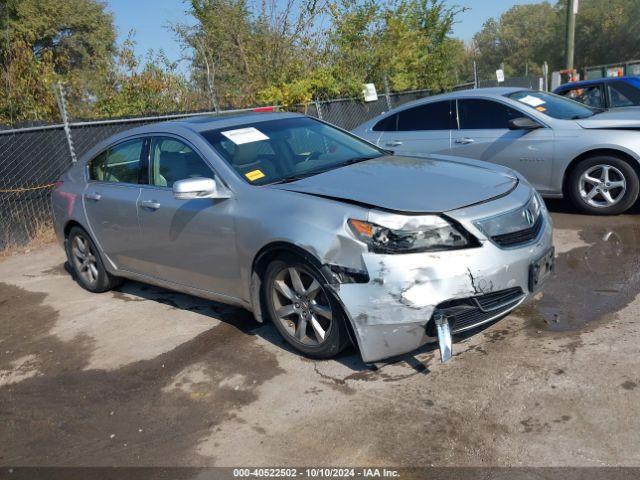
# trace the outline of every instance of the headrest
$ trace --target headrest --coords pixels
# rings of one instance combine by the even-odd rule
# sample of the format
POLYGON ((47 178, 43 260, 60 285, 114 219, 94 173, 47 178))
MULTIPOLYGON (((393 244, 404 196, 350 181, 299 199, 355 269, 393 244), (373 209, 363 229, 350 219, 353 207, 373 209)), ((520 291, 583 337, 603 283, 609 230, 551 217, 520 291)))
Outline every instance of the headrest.
POLYGON ((237 145, 235 147, 233 158, 233 164, 237 166, 247 165, 253 163, 257 160, 258 156, 258 152, 259 142, 252 142, 248 143, 237 145))

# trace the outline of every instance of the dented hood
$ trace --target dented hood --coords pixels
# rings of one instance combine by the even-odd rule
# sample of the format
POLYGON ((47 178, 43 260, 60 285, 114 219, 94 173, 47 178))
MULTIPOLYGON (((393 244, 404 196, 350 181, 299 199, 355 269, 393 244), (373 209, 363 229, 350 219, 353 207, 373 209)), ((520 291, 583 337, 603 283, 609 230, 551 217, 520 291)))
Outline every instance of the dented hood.
POLYGON ((384 156, 378 158, 339 168, 290 183, 272 186, 280 189, 359 203, 365 205, 401 212, 416 213, 428 213, 443 212, 486 201, 507 194, 517 185, 518 179, 512 174, 494 170, 489 163, 486 167, 442 160, 397 156, 384 156))
POLYGON ((632 107, 619 109, 598 113, 590 117, 576 121, 582 128, 589 129, 640 129, 640 108, 632 107))

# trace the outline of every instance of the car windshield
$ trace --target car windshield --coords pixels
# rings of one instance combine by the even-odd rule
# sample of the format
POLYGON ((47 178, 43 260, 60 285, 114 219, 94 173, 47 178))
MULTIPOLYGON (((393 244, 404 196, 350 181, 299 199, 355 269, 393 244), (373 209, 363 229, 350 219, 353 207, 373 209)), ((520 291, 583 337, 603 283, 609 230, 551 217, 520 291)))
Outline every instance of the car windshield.
POLYGON ((555 94, 530 90, 524 90, 504 95, 507 97, 517 101, 537 111, 557 119, 577 119, 586 118, 594 115, 599 110, 590 108, 580 103, 555 94))
POLYGON ((250 184, 259 185, 288 182, 338 168, 350 164, 382 156, 386 152, 357 138, 321 122, 307 117, 296 117, 269 121, 251 123, 202 132, 202 135, 223 158, 250 184))

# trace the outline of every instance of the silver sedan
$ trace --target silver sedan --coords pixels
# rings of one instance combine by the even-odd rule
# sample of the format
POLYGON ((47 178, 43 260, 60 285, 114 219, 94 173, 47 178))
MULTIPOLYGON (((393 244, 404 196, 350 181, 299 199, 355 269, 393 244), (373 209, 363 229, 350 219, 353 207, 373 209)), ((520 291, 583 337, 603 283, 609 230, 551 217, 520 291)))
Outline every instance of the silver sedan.
POLYGON ((525 179, 505 168, 470 160, 453 161, 395 156, 348 133, 317 120, 294 114, 265 113, 224 118, 196 118, 141 127, 116 135, 93 148, 61 178, 52 195, 55 229, 79 284, 94 293, 117 287, 124 277, 250 309, 258 321, 270 319, 286 340, 303 354, 318 358, 332 357, 352 342, 367 363, 407 352, 437 339, 445 361, 451 354, 451 335, 505 316, 537 291, 553 269, 552 226, 542 201, 525 179))
POLYGON ((594 214, 616 214, 625 211, 636 202, 640 189, 640 116, 636 110, 603 112, 551 93, 513 88, 489 88, 454 92, 419 100, 390 111, 356 128, 354 133, 382 147, 400 154, 413 155, 433 154, 462 156, 503 165, 523 174, 543 196, 551 198, 568 197, 582 211, 594 214))

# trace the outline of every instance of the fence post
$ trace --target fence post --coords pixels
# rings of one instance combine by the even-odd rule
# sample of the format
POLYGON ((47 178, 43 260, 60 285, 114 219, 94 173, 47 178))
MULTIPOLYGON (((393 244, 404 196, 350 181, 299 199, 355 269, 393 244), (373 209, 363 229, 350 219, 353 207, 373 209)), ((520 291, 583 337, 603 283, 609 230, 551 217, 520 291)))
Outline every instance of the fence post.
POLYGON ((317 98, 313 100, 317 110, 318 118, 321 120, 323 120, 322 110, 321 109, 321 105, 317 98))
POLYGON ((56 97, 61 116, 63 123, 65 135, 66 136, 71 158, 72 163, 75 163, 77 161, 70 129, 69 125, 65 99, 62 85, 59 81, 55 87, 56 97))
POLYGON ((383 77, 384 86, 385 92, 385 97, 388 109, 389 111, 393 108, 390 95, 389 88, 388 79, 386 75, 386 73, 383 77))
POLYGON ((474 85, 474 89, 477 89, 478 87, 478 77, 477 64, 475 60, 473 62, 473 67, 474 85))

